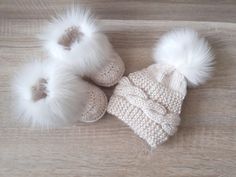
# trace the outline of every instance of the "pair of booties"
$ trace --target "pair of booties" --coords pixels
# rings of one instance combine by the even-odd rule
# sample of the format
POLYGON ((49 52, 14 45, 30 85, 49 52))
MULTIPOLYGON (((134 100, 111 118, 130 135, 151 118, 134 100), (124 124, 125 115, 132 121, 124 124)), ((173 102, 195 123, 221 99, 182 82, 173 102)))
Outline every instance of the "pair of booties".
POLYGON ((75 123, 79 120, 83 122, 94 122, 103 116, 106 111, 115 116, 129 126, 136 134, 147 142, 152 147, 165 142, 169 137, 175 133, 180 122, 180 116, 182 104, 187 92, 187 87, 196 86, 205 82, 209 77, 213 68, 214 58, 209 45, 207 41, 198 35, 198 33, 190 29, 181 29, 170 32, 163 36, 154 48, 154 64, 140 71, 137 71, 122 78, 125 69, 124 64, 119 56, 114 50, 106 37, 97 27, 94 20, 88 11, 72 10, 65 15, 55 19, 41 36, 44 42, 44 46, 50 55, 50 59, 42 62, 34 62, 24 67, 15 79, 13 89, 17 103, 17 110, 19 115, 26 120, 34 125, 38 125, 42 127, 53 127, 75 123), (106 95, 95 84, 106 88, 114 85, 119 82, 114 91, 108 105, 106 95), (84 80, 84 77, 89 78, 94 85, 84 80))
POLYGON ((88 10, 74 8, 68 11, 63 15, 59 16, 47 25, 44 30, 39 36, 45 49, 49 56, 46 60, 36 60, 22 67, 14 79, 12 90, 14 95, 13 99, 16 103, 14 107, 17 113, 16 117, 20 118, 29 123, 33 126, 45 128, 57 127, 69 125, 78 121, 85 122, 94 122, 100 119, 105 113, 107 108, 108 102, 106 95, 98 86, 106 87, 110 87, 116 84, 124 74, 125 68, 124 64, 120 57, 113 48, 105 34, 99 28, 96 21, 88 10))

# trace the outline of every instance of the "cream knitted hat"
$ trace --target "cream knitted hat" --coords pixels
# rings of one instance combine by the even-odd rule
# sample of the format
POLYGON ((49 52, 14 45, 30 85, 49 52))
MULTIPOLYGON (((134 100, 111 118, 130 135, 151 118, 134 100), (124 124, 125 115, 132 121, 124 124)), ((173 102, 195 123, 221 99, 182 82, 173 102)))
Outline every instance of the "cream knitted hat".
POLYGON ((150 66, 142 70, 130 74, 126 77, 123 77, 115 89, 114 93, 110 100, 108 107, 108 112, 121 120, 129 126, 136 134, 142 138, 152 147, 156 147, 156 145, 165 142, 168 138, 176 132, 177 128, 180 123, 180 119, 179 115, 181 111, 181 106, 186 94, 187 85, 198 85, 206 81, 212 69, 213 59, 208 43, 204 39, 199 37, 195 31, 188 29, 181 29, 169 33, 164 36, 157 45, 154 51, 154 58, 157 63, 150 66))
POLYGON ((52 58, 70 66, 73 70, 75 74, 82 76, 86 76, 92 80, 98 85, 102 86, 109 87, 115 84, 120 80, 124 73, 125 68, 124 64, 122 60, 118 54, 113 48, 107 37, 100 28, 96 20, 92 15, 89 10, 83 9, 76 7, 77 8, 72 8, 66 11, 66 13, 59 16, 53 19, 53 21, 48 24, 40 36, 39 36, 42 41, 43 39, 43 46, 52 58))

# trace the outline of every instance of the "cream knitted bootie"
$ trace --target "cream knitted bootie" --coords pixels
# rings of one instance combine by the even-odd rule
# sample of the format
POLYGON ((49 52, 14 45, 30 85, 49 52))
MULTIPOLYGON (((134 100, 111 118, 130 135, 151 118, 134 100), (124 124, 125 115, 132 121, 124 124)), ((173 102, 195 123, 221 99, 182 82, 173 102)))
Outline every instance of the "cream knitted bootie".
POLYGON ((124 73, 125 67, 123 61, 117 53, 113 48, 108 39, 106 35, 101 31, 96 23, 97 23, 88 10, 78 9, 72 8, 63 15, 57 17, 47 26, 45 30, 40 36, 43 41, 43 47, 49 52, 50 56, 62 62, 70 65, 73 70, 75 74, 88 77, 92 80, 98 85, 106 87, 109 87, 115 84, 120 80, 124 73))
POLYGON ((154 58, 157 63, 152 65, 145 69, 130 74, 126 77, 123 77, 115 89, 114 93, 110 100, 108 107, 108 112, 121 120, 129 126, 136 134, 142 138, 152 147, 156 147, 156 145, 165 142, 168 138, 176 132, 177 128, 180 123, 180 119, 179 115, 181 111, 181 106, 186 94, 187 85, 198 85, 206 81, 212 69, 213 59, 208 43, 204 39, 199 37, 197 33, 191 30, 183 29, 181 30, 173 31, 164 36, 154 50, 154 58))
POLYGON ((104 92, 96 86, 93 85, 88 83, 88 88, 87 95, 88 93, 88 98, 86 102, 85 107, 79 120, 83 122, 94 122, 100 119, 105 113, 106 112, 108 103, 107 102, 107 98, 104 92))
POLYGON ((75 75, 67 68, 56 63, 51 63, 51 61, 35 61, 28 64, 19 71, 13 81, 12 90, 14 103, 13 107, 16 112, 16 117, 33 126, 34 127, 47 128, 51 128, 72 125, 78 121, 87 122, 93 122, 101 118, 106 111, 107 105, 107 99, 103 91, 99 89, 99 88, 84 81, 79 77, 75 75))

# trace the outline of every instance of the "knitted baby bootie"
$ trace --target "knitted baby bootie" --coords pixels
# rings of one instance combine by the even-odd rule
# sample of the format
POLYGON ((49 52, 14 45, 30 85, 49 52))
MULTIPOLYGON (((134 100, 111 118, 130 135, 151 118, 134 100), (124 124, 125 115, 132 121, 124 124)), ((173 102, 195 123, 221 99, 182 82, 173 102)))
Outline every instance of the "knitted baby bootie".
POLYGON ((93 84, 88 84, 88 98, 83 112, 79 120, 83 122, 94 122, 100 119, 105 113, 106 112, 108 103, 107 102, 107 98, 104 92, 96 86, 92 85, 93 84))
POLYGON ((89 77, 98 85, 106 87, 110 87, 116 84, 122 77, 125 71, 125 67, 123 62, 120 57, 115 51, 111 52, 110 60, 108 63, 104 64, 104 68, 100 70, 100 72, 90 74, 90 76, 89 77))
POLYGON ((43 46, 49 53, 55 59, 68 64, 73 68, 74 73, 79 75, 88 77, 92 80, 98 85, 106 87, 109 87, 117 83, 124 74, 125 67, 123 61, 117 53, 113 48, 105 34, 102 32, 96 24, 96 22, 88 10, 78 9, 80 8, 74 9, 72 8, 66 12, 66 14, 60 16, 54 19, 40 36, 40 39, 44 40, 43 46))
POLYGON ((199 37, 195 31, 186 29, 182 29, 166 34, 160 41, 154 51, 154 58, 156 63, 142 70, 130 74, 126 77, 123 77, 115 89, 114 93, 109 102, 108 109, 107 111, 121 120, 129 126, 134 132, 148 143, 152 147, 156 147, 157 144, 161 144, 177 131, 177 128, 180 123, 180 119, 179 115, 181 111, 181 107, 187 91, 187 86, 195 86, 204 83, 208 78, 212 69, 213 59, 209 46, 205 39, 199 37))
POLYGON ((72 125, 78 121, 87 122, 93 122, 101 118, 105 113, 107 106, 107 99, 102 90, 86 82, 72 73, 69 69, 61 65, 47 61, 35 61, 28 64, 19 71, 13 81, 12 90, 14 103, 14 109, 16 112, 16 117, 33 126, 33 127, 50 128, 72 125))

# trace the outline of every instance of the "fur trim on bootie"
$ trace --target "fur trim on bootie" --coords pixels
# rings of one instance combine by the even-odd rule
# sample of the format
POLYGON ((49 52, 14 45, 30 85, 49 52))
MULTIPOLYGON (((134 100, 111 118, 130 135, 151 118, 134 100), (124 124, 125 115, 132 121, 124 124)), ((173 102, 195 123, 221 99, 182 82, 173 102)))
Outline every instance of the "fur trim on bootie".
POLYGON ((36 60, 22 67, 15 77, 12 83, 12 89, 14 104, 14 109, 16 112, 16 117, 23 121, 28 123, 34 127, 49 128, 64 126, 70 125, 78 121, 92 122, 97 120, 102 117, 106 110, 107 100, 103 92, 97 88, 96 91, 92 91, 93 96, 91 100, 91 85, 73 74, 67 67, 50 62, 36 60), (87 119, 83 119, 85 113, 89 115, 87 119), (88 107, 92 107, 93 109, 88 110, 88 107), (100 104, 99 106, 97 105, 98 99, 100 104))
POLYGON ((43 41, 43 47, 49 52, 50 56, 57 60, 64 62, 70 65, 74 72, 82 76, 86 76, 93 80, 97 84, 103 86, 111 86, 117 83, 120 79, 124 73, 124 64, 119 55, 116 53, 105 34, 100 30, 95 19, 88 10, 79 8, 70 8, 66 13, 62 15, 58 15, 45 29, 40 36, 43 41))

